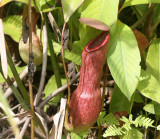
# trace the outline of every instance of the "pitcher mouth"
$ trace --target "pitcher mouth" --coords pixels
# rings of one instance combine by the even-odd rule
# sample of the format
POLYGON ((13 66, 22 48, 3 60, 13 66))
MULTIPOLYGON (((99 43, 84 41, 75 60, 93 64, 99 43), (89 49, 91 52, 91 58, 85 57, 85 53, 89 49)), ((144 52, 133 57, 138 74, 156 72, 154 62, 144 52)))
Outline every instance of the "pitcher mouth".
POLYGON ((109 31, 104 31, 106 32, 103 32, 97 36, 97 37, 92 40, 86 45, 84 49, 86 53, 87 52, 92 52, 97 50, 104 46, 109 40, 110 34, 109 36, 109 31))

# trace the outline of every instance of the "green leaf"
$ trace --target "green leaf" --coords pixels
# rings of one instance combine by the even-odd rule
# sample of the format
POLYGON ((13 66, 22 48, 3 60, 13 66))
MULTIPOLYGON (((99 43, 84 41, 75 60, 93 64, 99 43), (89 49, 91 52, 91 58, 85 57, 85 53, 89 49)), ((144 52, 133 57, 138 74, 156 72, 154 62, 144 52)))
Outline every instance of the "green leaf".
POLYGON ((83 12, 81 13, 81 17, 84 18, 89 18, 96 19, 103 22, 108 26, 110 27, 112 25, 117 21, 118 9, 119 0, 86 0, 83 5, 83 12))
MULTIPOLYGON (((45 96, 44 99, 48 96, 53 92, 58 89, 56 82, 55 75, 53 75, 49 80, 46 86, 45 87, 44 92, 45 96)), ((57 104, 60 100, 62 96, 63 97, 64 94, 62 92, 60 93, 54 97, 50 100, 50 104, 57 105, 57 104)), ((65 78, 61 78, 62 85, 65 85, 66 83, 66 79, 65 78)))
POLYGON ((36 0, 36 8, 39 10, 37 11, 46 12, 52 11, 58 9, 57 6, 55 9, 54 5, 55 7, 55 0, 36 0))
MULTIPOLYGON (((77 46, 79 45, 75 45, 75 47, 72 47, 74 48, 70 51, 66 49, 64 51, 64 57, 69 60, 70 60, 74 63, 78 65, 81 65, 81 49, 77 46)), ((60 51, 61 53, 61 48, 60 44, 59 44, 55 42, 53 42, 54 51, 58 54, 60 51)))
POLYGON ((64 19, 65 22, 68 22, 69 19, 76 10, 84 1, 85 0, 61 0, 63 9, 64 19))
POLYGON ((129 112, 131 104, 131 102, 129 102, 125 95, 121 92, 117 85, 115 85, 111 100, 111 103, 109 107, 109 111, 110 113, 113 112, 111 113, 125 111, 129 112))
MULTIPOLYGON (((1 7, 10 2, 14 1, 21 2, 27 4, 28 4, 28 0, 1 0, 0 4, 0 8, 1 7)), ((32 6, 34 6, 34 1, 32 0, 31 1, 32 6)))
POLYGON ((71 132, 71 133, 70 136, 71 134, 71 139, 85 139, 88 135, 88 131, 84 132, 83 132, 79 134, 77 134, 73 132, 71 132))
POLYGON ((119 125, 119 123, 115 116, 111 113, 110 113, 106 115, 106 112, 105 111, 100 113, 98 118, 97 121, 98 126, 103 125, 101 124, 105 124, 105 126, 115 125, 119 125))
POLYGON ((137 89, 141 92, 140 93, 146 97, 159 103, 160 103, 160 98, 159 100, 160 96, 160 85, 158 81, 148 72, 143 70, 141 70, 141 77, 144 79, 140 81, 139 82, 137 89))
POLYGON ((122 135, 124 133, 121 127, 116 127, 114 124, 113 126, 109 126, 103 135, 103 137, 114 136, 118 135, 122 135))
POLYGON ((157 80, 160 84, 160 39, 155 39, 150 46, 148 52, 146 62, 147 67, 147 71, 153 75, 157 80))
POLYGON ((16 41, 17 42, 19 42, 22 32, 22 16, 16 15, 12 15, 14 16, 9 16, 3 19, 4 31, 4 33, 12 37, 12 39, 16 41))
POLYGON ((121 9, 121 10, 128 6, 137 5, 142 4, 155 3, 160 3, 160 1, 158 0, 125 0, 125 1, 121 9))
POLYGON ((139 130, 135 128, 131 128, 131 130, 127 131, 125 135, 124 135, 122 139, 142 139, 143 135, 139 130))
POLYGON ((152 114, 160 115, 160 104, 154 101, 150 102, 150 103, 145 105, 143 108, 144 110, 152 114))
POLYGON ((125 96, 130 100, 137 86, 139 75, 140 77, 140 65, 139 65, 141 58, 140 59, 140 54, 137 42, 135 37, 131 29, 126 25, 118 21, 115 25, 115 26, 111 28, 110 35, 110 41, 107 59, 109 67, 109 68, 114 79, 120 89, 125 96))
MULTIPOLYGON (((19 75, 26 67, 27 66, 25 66, 23 67, 16 67, 16 69, 19 75)), ((8 67, 8 75, 11 79, 13 76, 12 72, 9 66, 8 67)), ((2 75, 0 73, 0 83, 5 82, 5 80, 4 80, 2 75)))

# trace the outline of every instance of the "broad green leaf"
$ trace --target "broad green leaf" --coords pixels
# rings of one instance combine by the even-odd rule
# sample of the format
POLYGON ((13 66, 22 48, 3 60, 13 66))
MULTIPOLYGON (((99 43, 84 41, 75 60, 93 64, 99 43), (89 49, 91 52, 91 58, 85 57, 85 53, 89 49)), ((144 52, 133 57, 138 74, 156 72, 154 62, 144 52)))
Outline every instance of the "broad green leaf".
POLYGON ((140 66, 139 64, 141 59, 140 58, 140 54, 137 42, 135 37, 131 29, 126 25, 118 21, 116 25, 115 23, 115 26, 111 28, 110 35, 110 41, 107 59, 109 67, 109 68, 114 79, 120 89, 125 96, 130 100, 137 86, 139 75, 140 77, 140 66))
MULTIPOLYGON (((27 4, 28 4, 28 0, 1 0, 0 4, 0 8, 1 7, 10 2, 14 1, 21 2, 27 4)), ((35 1, 31 0, 32 6, 34 6, 34 2, 35 1)))
POLYGON ((154 101, 150 102, 150 103, 145 105, 143 108, 144 110, 148 112, 153 114, 160 115, 160 104, 154 101))
MULTIPOLYGON (((53 92, 58 89, 56 82, 55 75, 53 75, 49 80, 46 86, 45 87, 44 92, 45 96, 44 99, 48 96, 53 92)), ((63 97, 64 94, 62 93, 60 93, 54 97, 50 100, 50 103, 54 105, 58 105, 56 104, 60 101, 61 97, 63 97)), ((61 78, 62 85, 65 85, 66 83, 66 79, 65 78, 61 78)))
MULTIPOLYGON (((70 51, 66 49, 65 51, 64 49, 64 57, 69 60, 70 60, 74 63, 78 65, 81 65, 81 55, 80 48, 76 45, 77 46, 73 47, 74 48, 70 51)), ((54 51, 58 54, 60 51, 61 53, 61 48, 60 44, 59 44, 55 42, 53 42, 54 51)))
POLYGON ((160 98, 159 100, 160 96, 160 85, 159 83, 154 76, 152 76, 149 72, 142 70, 141 71, 141 76, 143 79, 139 81, 138 87, 137 88, 140 92, 140 93, 146 97, 159 103, 160 103, 160 98))
POLYGON ((85 0, 61 0, 63 9, 64 19, 65 22, 68 22, 69 19, 76 10, 84 1, 85 0))
MULTIPOLYGON (((27 66, 25 66, 23 67, 16 67, 16 69, 19 75, 26 67, 27 66)), ((13 76, 12 72, 9 66, 8 67, 8 75, 11 79, 13 76)), ((5 82, 5 80, 4 80, 2 75, 0 73, 0 83, 5 82)))
POLYGON ((150 46, 148 52, 146 62, 147 67, 147 71, 153 75, 157 80, 160 84, 160 39, 155 39, 150 46))
POLYGON ((16 15, 12 15, 14 16, 9 16, 3 19, 4 31, 4 33, 12 37, 12 39, 16 41, 17 42, 19 42, 22 32, 22 16, 16 15))
POLYGON ((135 128, 130 128, 132 129, 126 132, 126 134, 121 138, 124 139, 142 139, 143 135, 139 130, 135 128))
POLYGON ((110 27, 112 25, 117 21, 118 8, 119 0, 86 0, 83 5, 83 12, 81 13, 81 17, 84 18, 89 18, 96 19, 103 22, 108 26, 110 27))
POLYGON ((115 85, 113 93, 111 100, 111 103, 109 107, 109 111, 110 113, 119 112, 125 111, 129 112, 131 104, 131 102, 129 102, 125 95, 121 92, 117 85, 115 85))
POLYGON ((142 4, 155 3, 160 3, 160 1, 158 0, 125 0, 125 1, 121 9, 121 10, 128 6, 137 5, 142 4))

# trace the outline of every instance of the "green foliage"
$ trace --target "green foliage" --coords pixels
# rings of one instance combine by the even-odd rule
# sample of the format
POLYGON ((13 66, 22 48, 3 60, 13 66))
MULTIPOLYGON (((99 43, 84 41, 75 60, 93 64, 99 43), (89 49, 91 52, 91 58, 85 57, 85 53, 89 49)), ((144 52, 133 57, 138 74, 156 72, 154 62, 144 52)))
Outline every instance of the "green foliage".
POLYGON ((135 128, 131 128, 131 130, 127 131, 126 130, 126 134, 121 138, 124 139, 142 139, 143 135, 139 130, 135 128))
MULTIPOLYGON (((28 0, 2 0, 0 4, 0 8, 1 7, 10 2, 14 1, 21 2, 27 4, 28 4, 28 0)), ((34 5, 34 1, 32 0, 31 0, 32 6, 34 5)))
POLYGON ((110 71, 116 83, 124 95, 130 100, 131 100, 132 95, 134 92, 136 88, 138 83, 138 79, 140 75, 140 65, 139 67, 140 61, 140 54, 137 43, 136 39, 131 29, 126 25, 118 21, 115 25, 115 26, 111 28, 110 35, 110 41, 107 59, 110 71))
MULTIPOLYGON (((27 66, 25 66, 23 67, 16 67, 16 69, 19 75, 26 67, 27 66)), ((8 69, 8 75, 11 79, 13 76, 13 74, 9 66, 8 69)), ((0 83, 4 82, 6 80, 4 80, 2 75, 0 73, 0 83)))
POLYGON ((96 19, 103 22, 110 27, 117 21, 118 10, 118 6, 119 2, 118 0, 86 0, 83 5, 83 10, 81 18, 82 17, 96 19))
POLYGON ((142 4, 155 3, 160 3, 160 1, 158 0, 125 0, 125 1, 121 9, 122 9, 128 6, 137 5, 142 4))
POLYGON ((131 105, 131 103, 127 98, 121 91, 117 85, 115 85, 114 88, 113 95, 112 93, 111 103, 109 107, 109 112, 113 112, 111 113, 115 112, 118 112, 125 111, 129 113, 131 105))
POLYGON ((83 24, 80 24, 79 29, 79 31, 80 41, 76 42, 77 45, 83 50, 84 50, 84 48, 87 44, 88 43, 99 34, 102 32, 100 30, 96 30, 95 28, 90 27, 83 24))
MULTIPOLYGON (((37 11, 42 12, 48 12, 56 9, 55 7, 54 9, 55 0, 35 0, 37 1, 31 0, 31 2, 32 6, 36 7, 37 11), (36 1, 36 6, 35 4, 36 1)), ((23 3, 28 4, 28 0, 2 0, 0 4, 0 8, 1 7, 5 5, 10 2, 15 1, 23 3)))
POLYGON ((115 125, 119 125, 119 122, 118 121, 112 113, 110 113, 106 115, 106 112, 101 112, 97 120, 97 122, 98 126, 106 124, 104 125, 106 126, 115 125))
MULTIPOLYGON (((76 45, 77 46, 70 51, 66 49, 65 51, 64 49, 64 55, 65 59, 70 60, 74 63, 78 65, 81 65, 81 52, 80 48, 76 45)), ((61 50, 61 48, 60 44, 59 44, 55 42, 53 42, 54 51, 58 54, 61 50)))
MULTIPOLYGON (((53 92, 58 89, 56 82, 56 79, 54 74, 49 80, 45 87, 44 92, 45 96, 44 99, 48 96, 53 92)), ((58 105, 57 104, 64 95, 62 92, 60 93, 54 97, 50 100, 50 104, 54 105, 58 105)), ((62 85, 65 85, 66 83, 66 79, 65 78, 61 78, 62 85)))
POLYGON ((54 9, 55 1, 56 0, 36 0, 36 6, 34 7, 36 7, 38 11, 47 12, 57 9, 55 7, 54 9))
POLYGON ((62 4, 64 17, 64 21, 67 22, 68 22, 68 21, 71 16, 76 10, 84 1, 85 0, 62 0, 62 4))
POLYGON ((124 134, 125 133, 122 129, 121 127, 117 127, 114 125, 112 126, 111 126, 107 129, 103 135, 103 137, 113 136, 120 135, 124 134))
POLYGON ((88 133, 88 131, 84 132, 83 132, 79 134, 77 134, 73 132, 71 132, 71 133, 70 136, 71 134, 71 139, 85 139, 87 137, 88 133))
POLYGON ((143 109, 148 112, 152 114, 159 115, 160 115, 160 111, 159 107, 160 109, 160 104, 154 101, 153 101, 149 103, 144 106, 143 109))
POLYGON ((154 79, 155 77, 160 84, 160 39, 155 38, 155 39, 150 46, 148 52, 146 62, 147 67, 147 71, 154 76, 154 79))
MULTIPOLYGON (((114 125, 110 126, 105 132, 103 135, 104 137, 113 136, 127 134, 131 129, 132 131, 132 126, 130 125, 134 125, 136 127, 142 127, 146 128, 150 127, 154 127, 153 124, 154 120, 153 120, 149 118, 144 117, 141 115, 139 115, 134 121, 133 118, 132 113, 131 115, 130 113, 129 118, 127 118, 123 116, 120 120, 124 122, 124 123, 122 127, 117 127, 114 125)), ((133 133, 131 134, 135 134, 137 133, 133 133)), ((134 132, 133 130, 132 132, 134 132)), ((135 132, 137 132, 136 130, 135 132)))
POLYGON ((160 98, 159 100, 160 96, 160 85, 158 81, 148 72, 143 70, 141 70, 141 78, 138 85, 137 89, 139 90, 141 94, 148 98, 157 102, 160 103, 160 98))
POLYGON ((13 40, 16 40, 14 41, 19 42, 22 32, 22 16, 16 15, 12 15, 14 16, 9 16, 3 19, 4 31, 4 33, 11 36, 13 40))

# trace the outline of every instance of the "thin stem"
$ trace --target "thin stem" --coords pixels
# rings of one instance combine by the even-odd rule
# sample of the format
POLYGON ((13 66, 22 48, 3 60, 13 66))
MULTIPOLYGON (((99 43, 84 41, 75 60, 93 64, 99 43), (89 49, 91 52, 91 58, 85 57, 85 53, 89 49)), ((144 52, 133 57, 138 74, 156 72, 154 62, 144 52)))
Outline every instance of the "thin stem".
POLYGON ((135 95, 136 91, 135 91, 132 98, 131 103, 129 114, 131 114, 134 102, 135 95))
POLYGON ((63 44, 64 32, 66 24, 66 23, 65 21, 62 31, 61 43, 61 47, 62 59, 64 69, 67 82, 68 90, 68 97, 66 111, 65 118, 65 122, 68 126, 69 123, 68 122, 68 109, 71 95, 69 81, 68 82, 68 77, 66 68, 64 60, 63 46, 64 42, 63 44))
POLYGON ((157 129, 158 119, 156 117, 156 121, 155 126, 156 127, 154 133, 154 139, 156 139, 157 129))
POLYGON ((160 22, 160 20, 159 20, 150 28, 149 32, 152 32, 156 29, 160 22))
POLYGON ((64 69, 67 82, 68 88, 68 96, 67 105, 69 105, 71 93, 70 91, 70 87, 68 77, 65 63, 64 59, 63 46, 64 41, 63 43, 64 32, 66 24, 66 21, 63 26, 62 33, 61 42, 61 46, 62 60, 64 69))
POLYGON ((131 26, 131 29, 135 29, 138 25, 142 23, 144 19, 146 19, 148 16, 156 6, 156 4, 152 4, 152 5, 142 16, 136 23, 131 26))
MULTIPOLYGON (((34 111, 33 100, 33 96, 32 85, 31 78, 29 75, 29 86, 30 100, 31 114, 31 139, 34 139, 34 111)), ((32 53, 32 13, 31 4, 31 0, 29 0, 29 5, 28 10, 29 16, 28 14, 29 18, 29 57, 32 53)))
MULTIPOLYGON (((102 96, 101 109, 101 113, 103 110, 104 102, 106 89, 107 81, 108 74, 109 68, 107 64, 106 70, 104 75, 104 79, 103 92, 102 96)), ((99 128, 98 139, 101 139, 102 130, 102 126, 101 124, 99 128)))
MULTIPOLYGON (((144 139, 148 138, 147 137, 147 128, 145 128, 145 135, 144 139)), ((145 113, 146 119, 148 115, 147 111, 146 110, 145 113)), ((147 103, 147 98, 145 98, 145 106, 147 103)))
POLYGON ((26 131, 30 121, 30 117, 28 117, 25 122, 22 128, 20 133, 20 137, 23 138, 24 134, 26 131))

